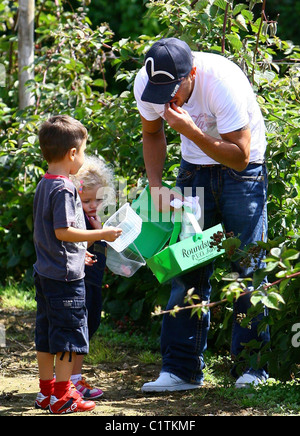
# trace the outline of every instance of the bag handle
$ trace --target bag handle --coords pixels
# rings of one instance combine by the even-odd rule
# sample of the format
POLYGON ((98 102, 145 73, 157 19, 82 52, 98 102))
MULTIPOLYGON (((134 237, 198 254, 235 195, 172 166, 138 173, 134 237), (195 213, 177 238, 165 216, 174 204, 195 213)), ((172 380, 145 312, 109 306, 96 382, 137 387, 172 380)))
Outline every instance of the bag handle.
POLYGON ((202 234, 202 230, 195 216, 190 209, 191 208, 184 208, 186 209, 186 213, 195 230, 196 234, 202 234))
POLYGON ((179 235, 181 231, 181 223, 180 221, 176 221, 176 216, 182 215, 178 212, 174 214, 174 225, 172 234, 170 240, 169 245, 173 245, 173 244, 177 243, 179 235))
MULTIPOLYGON (((199 224, 194 215, 189 207, 184 207, 185 210, 193 226, 196 231, 196 233, 193 237, 195 241, 201 239, 202 239, 203 235, 202 234, 202 230, 199 224)), ((175 212, 174 215, 174 226, 172 234, 170 240, 169 245, 174 245, 178 240, 181 230, 181 220, 176 220, 176 216, 181 217, 181 212, 175 212)))

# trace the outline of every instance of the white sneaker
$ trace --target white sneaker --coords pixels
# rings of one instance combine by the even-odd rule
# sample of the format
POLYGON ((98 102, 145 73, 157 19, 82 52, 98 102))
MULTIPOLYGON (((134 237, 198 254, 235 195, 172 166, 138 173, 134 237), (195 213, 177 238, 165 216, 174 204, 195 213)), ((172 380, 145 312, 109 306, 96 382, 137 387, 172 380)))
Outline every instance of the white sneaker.
POLYGON ((262 375, 262 374, 250 369, 237 379, 235 386, 237 388, 246 388, 252 386, 256 386, 263 383, 267 380, 268 376, 262 375))
POLYGON ((202 384, 194 384, 188 383, 171 373, 163 372, 156 381, 147 383, 144 384, 141 389, 142 392, 154 392, 177 391, 193 389, 196 389, 202 386, 202 384))

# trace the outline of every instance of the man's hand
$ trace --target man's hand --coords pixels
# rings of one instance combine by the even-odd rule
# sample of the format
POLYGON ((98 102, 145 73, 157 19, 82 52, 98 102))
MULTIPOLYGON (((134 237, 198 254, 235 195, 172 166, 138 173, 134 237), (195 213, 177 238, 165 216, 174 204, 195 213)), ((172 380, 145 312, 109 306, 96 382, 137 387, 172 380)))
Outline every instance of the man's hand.
POLYGON ((183 196, 182 196, 180 191, 175 191, 174 189, 170 189, 167 187, 164 186, 160 187, 150 187, 151 197, 154 204, 156 210, 160 212, 167 213, 172 211, 175 209, 169 204, 176 198, 182 201, 184 200, 183 196))
POLYGON ((248 125, 244 126, 238 130, 224 134, 220 134, 221 138, 215 138, 203 132, 193 121, 189 114, 185 110, 173 103, 169 103, 165 105, 164 116, 170 127, 190 140, 196 145, 209 157, 219 163, 234 169, 237 171, 242 171, 247 167, 250 157, 251 131, 248 125))
POLYGON ((167 122, 171 128, 190 139, 196 129, 199 130, 195 124, 187 111, 173 103, 166 103, 165 108, 164 117, 167 122))

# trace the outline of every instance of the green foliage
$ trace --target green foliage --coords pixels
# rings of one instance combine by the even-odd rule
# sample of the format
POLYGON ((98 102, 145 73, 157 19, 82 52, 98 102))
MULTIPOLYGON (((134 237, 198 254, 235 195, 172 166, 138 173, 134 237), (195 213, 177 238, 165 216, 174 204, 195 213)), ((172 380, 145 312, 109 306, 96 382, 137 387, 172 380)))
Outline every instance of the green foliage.
POLYGON ((283 383, 273 379, 269 379, 266 384, 244 390, 245 389, 228 389, 228 386, 220 389, 220 394, 228 401, 235 401, 244 407, 248 407, 257 408, 262 411, 262 409, 267 409, 272 416, 282 413, 298 416, 300 411, 299 404, 300 397, 299 390, 299 384, 296 380, 283 383))
MULTIPOLYGON (((116 39, 108 24, 95 25, 85 5, 74 10, 64 2, 36 0, 35 52, 34 79, 28 83, 28 89, 35 94, 35 104, 23 111, 18 111, 17 38, 15 27, 17 20, 17 2, 5 0, 1 3, 0 63, 6 70, 5 86, 0 87, 0 167, 1 175, 0 198, 0 266, 1 280, 5 281, 10 277, 29 280, 35 256, 32 241, 32 201, 36 185, 46 168, 39 151, 37 134, 40 123, 53 113, 66 113, 82 121, 89 131, 89 153, 100 154, 113 165, 117 179, 125 179, 128 189, 145 184, 145 171, 143 159, 140 121, 132 91, 134 78, 143 61, 144 54, 155 40, 163 36, 177 36, 187 41, 194 50, 213 51, 229 58, 241 67, 253 85, 266 121, 268 143, 267 160, 270 181, 268 202, 270 228, 268 245, 263 247, 269 254, 266 271, 257 271, 255 278, 257 291, 253 294, 253 312, 260 310, 263 302, 270 308, 269 320, 272 332, 272 354, 267 350, 259 350, 261 363, 269 358, 273 373, 284 378, 297 374, 298 348, 291 346, 292 326, 299 321, 299 213, 299 153, 300 49, 291 42, 282 41, 277 34, 276 23, 267 19, 268 13, 261 14, 263 2, 259 0, 244 2, 224 0, 149 0, 145 23, 150 19, 159 30, 159 35, 153 36, 149 32, 139 37, 116 39), (267 271, 271 287, 258 288, 259 280, 267 271)), ((151 322, 150 313, 155 305, 166 305, 170 285, 159 286, 148 270, 144 267, 130 280, 106 274, 105 307, 116 320, 124 323, 119 328, 142 326, 157 335, 160 321, 151 322)), ((233 295, 244 290, 242 282, 233 278, 224 286, 224 276, 230 264, 230 256, 225 256, 218 263, 213 279, 214 288, 213 299, 226 298, 227 304, 213 307, 210 339, 216 349, 228 348, 233 295)), ((168 145, 168 158, 164 174, 165 180, 174 180, 180 156, 179 137, 167 128, 168 145)), ((243 323, 251 322, 249 317, 243 323)))
MULTIPOLYGON (((258 242, 247 249, 243 252, 232 254, 231 260, 235 255, 235 260, 247 258, 251 261, 255 260, 257 253, 253 248, 266 250, 265 268, 259 269, 254 273, 253 282, 254 289, 251 296, 252 306, 246 317, 238 320, 244 328, 251 328, 252 318, 262 312, 265 306, 269 309, 268 316, 260 323, 259 331, 264 331, 269 324, 272 338, 271 347, 267 345, 264 349, 255 341, 250 342, 240 357, 241 367, 245 361, 250 362, 252 367, 257 369, 268 362, 270 370, 273 375, 282 379, 288 379, 292 377, 299 377, 299 352, 295 334, 300 328, 300 307, 299 303, 300 293, 300 239, 298 235, 290 238, 278 237, 266 243, 258 242), (261 282, 267 275, 269 283, 261 282)), ((215 314, 213 309, 214 318, 221 318, 221 325, 215 328, 211 335, 220 345, 224 339, 224 331, 228 326, 228 317, 232 315, 231 304, 233 300, 247 291, 247 281, 230 274, 224 275, 224 269, 220 276, 218 270, 215 277, 221 286, 221 297, 227 304, 227 308, 218 309, 215 314), (228 313, 223 317, 222 310, 228 313), (225 286, 224 281, 228 282, 225 286)), ((225 242, 230 244, 230 238, 225 242)))
POLYGON ((160 331, 160 319, 152 319, 151 315, 154 305, 166 306, 169 296, 169 285, 161 285, 155 281, 150 270, 142 267, 131 279, 122 280, 118 277, 108 272, 106 276, 106 283, 104 287, 104 306, 114 325, 122 332, 128 331, 131 334, 137 330, 142 332, 152 338, 157 338, 160 331))
POLYGON ((0 223, 0 237, 1 241, 0 250, 0 256, 1 260, 0 269, 1 276, 4 280, 10 272, 18 280, 24 273, 29 277, 34 253, 32 236, 33 226, 32 207, 35 187, 40 177, 44 172, 40 166, 40 157, 34 147, 36 123, 28 120, 26 123, 27 137, 23 142, 20 148, 16 146, 18 139, 24 137, 20 130, 17 135, 13 126, 7 130, 7 139, 3 141, 0 153, 1 180, 0 195, 1 201, 0 212, 1 216, 0 223))

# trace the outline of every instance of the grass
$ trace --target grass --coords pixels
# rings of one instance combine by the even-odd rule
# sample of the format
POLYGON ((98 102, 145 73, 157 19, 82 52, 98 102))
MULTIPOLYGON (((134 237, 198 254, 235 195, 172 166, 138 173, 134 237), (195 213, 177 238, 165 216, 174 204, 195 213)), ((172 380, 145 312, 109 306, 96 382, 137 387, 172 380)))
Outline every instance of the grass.
POLYGON ((14 284, 10 284, 4 287, 0 285, 0 308, 9 308, 13 307, 17 309, 21 309, 27 311, 33 311, 36 309, 35 294, 35 290, 31 287, 27 287, 23 285, 14 284))
MULTIPOLYGON (((246 389, 236 389, 232 378, 229 374, 231 363, 230 356, 211 354, 207 352, 205 357, 206 361, 205 378, 207 388, 201 390, 201 395, 210 395, 213 389, 214 398, 219 398, 219 401, 226 402, 248 408, 252 408, 259 411, 266 411, 270 414, 289 415, 300 415, 300 379, 287 382, 270 379, 266 384, 246 389)), ((157 364, 161 363, 158 341, 152 340, 137 332, 132 334, 117 331, 104 319, 99 332, 92 340, 89 355, 85 357, 85 362, 92 365, 102 363, 128 363, 134 358, 136 362, 145 365, 157 364)), ((31 311, 35 310, 34 290, 12 284, 5 287, 0 287, 0 308, 16 308, 20 310, 31 311)), ((191 393, 195 396, 194 400, 197 401, 196 394, 191 393)))
POLYGON ((237 389, 232 392, 221 391, 221 395, 226 399, 230 393, 230 399, 234 398, 239 401, 242 406, 246 407, 250 407, 258 409, 262 408, 265 409, 272 410, 273 414, 300 414, 300 383, 296 381, 292 381, 283 383, 274 379, 269 379, 266 384, 256 387, 252 387, 243 392, 242 389, 237 389))
POLYGON ((263 411, 267 410, 269 414, 300 415, 300 379, 296 380, 284 382, 270 378, 266 383, 256 387, 252 386, 246 389, 236 389, 234 385, 234 380, 228 375, 230 366, 230 361, 229 357, 223 356, 209 355, 207 359, 207 367, 205 371, 205 380, 214 386, 216 395, 221 399, 238 404, 245 408, 251 408, 263 411))
MULTIPOLYGON (((291 415, 300 415, 300 380, 296 380, 287 382, 283 382, 270 378, 266 384, 246 389, 236 389, 234 385, 234 380, 230 375, 231 360, 229 356, 212 354, 207 352, 205 358, 206 362, 205 377, 205 382, 210 387, 201 390, 202 396, 210 395, 212 388, 215 396, 222 402, 226 401, 230 404, 236 404, 244 408, 252 408, 256 410, 268 411, 268 414, 291 415)), ((161 363, 161 356, 158 350, 148 349, 148 345, 145 339, 140 335, 134 334, 130 336, 113 330, 107 323, 101 326, 101 333, 92 341, 90 353, 86 362, 93 363, 118 362, 130 362, 133 351, 139 363, 148 365, 161 363)))
POLYGON ((98 363, 108 363, 106 362, 117 363, 126 360, 127 356, 134 353, 136 358, 140 363, 147 364, 153 364, 158 362, 161 358, 159 351, 158 341, 153 340, 149 341, 145 336, 136 332, 132 334, 126 332, 119 332, 112 327, 109 322, 103 320, 100 329, 99 335, 96 334, 91 341, 89 354, 84 361, 91 364, 98 363))

